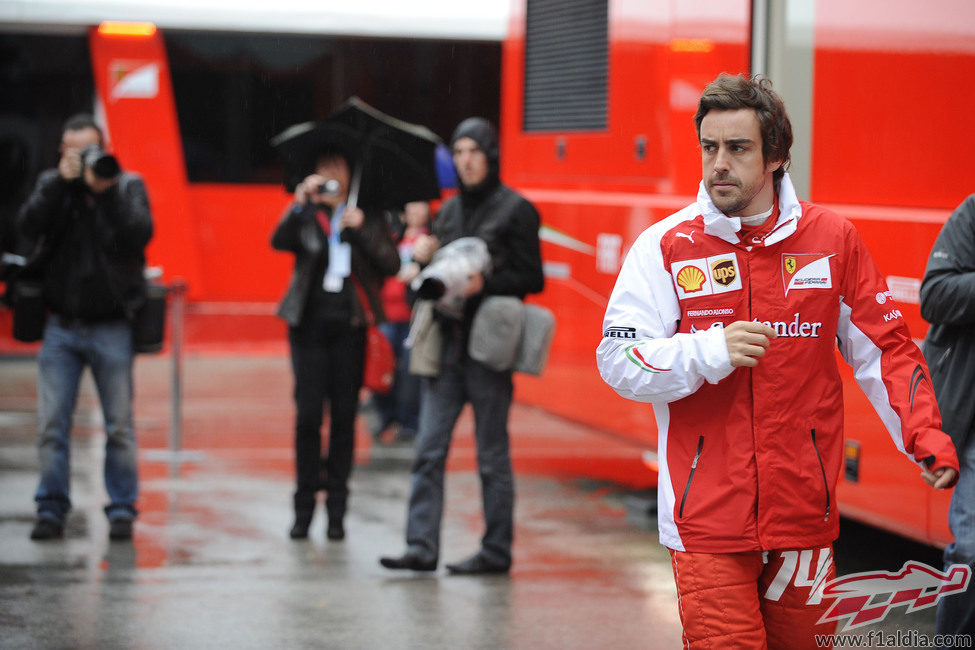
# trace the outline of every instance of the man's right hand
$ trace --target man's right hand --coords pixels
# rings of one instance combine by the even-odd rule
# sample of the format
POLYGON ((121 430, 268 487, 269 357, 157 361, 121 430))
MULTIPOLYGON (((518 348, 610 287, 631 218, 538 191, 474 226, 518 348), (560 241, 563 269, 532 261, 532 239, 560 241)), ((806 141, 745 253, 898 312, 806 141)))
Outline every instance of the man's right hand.
POLYGON ((777 338, 775 331, 765 324, 752 321, 737 321, 725 327, 724 332, 732 367, 754 367, 758 365, 758 359, 764 355, 770 344, 771 340, 777 338))
POLYGON ((435 252, 440 248, 440 243, 437 237, 433 235, 421 235, 415 242, 412 254, 413 260, 421 264, 425 264, 429 263, 435 252))
POLYGON ((294 200, 296 204, 303 205, 307 203, 330 205, 334 209, 347 198, 338 194, 321 193, 319 190, 320 186, 326 183, 330 179, 317 173, 313 173, 305 178, 302 182, 297 185, 295 189, 294 200))
POLYGON ((81 177, 83 169, 83 164, 81 159, 80 152, 73 149, 69 149, 64 151, 58 165, 59 172, 62 178, 67 181, 73 181, 81 177))

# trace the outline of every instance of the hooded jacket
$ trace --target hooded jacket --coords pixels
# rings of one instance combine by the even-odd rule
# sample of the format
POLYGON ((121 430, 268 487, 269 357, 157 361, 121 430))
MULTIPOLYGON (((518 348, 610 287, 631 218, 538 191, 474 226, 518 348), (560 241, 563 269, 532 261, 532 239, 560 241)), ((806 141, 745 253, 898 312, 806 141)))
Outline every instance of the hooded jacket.
POLYGON ((838 536, 839 514, 835 505, 835 490, 842 462, 844 418, 841 383, 835 355, 837 344, 898 449, 925 468, 958 467, 952 443, 940 429, 940 418, 925 364, 882 277, 853 226, 833 212, 797 199, 788 174, 779 184, 777 224, 761 241, 739 241, 740 220, 717 211, 702 183, 695 203, 643 231, 627 255, 607 307, 597 361, 602 378, 625 398, 652 403, 658 429, 660 542, 674 550, 717 553, 813 547, 829 544, 838 536), (732 368, 722 327, 738 320, 762 321, 772 327, 778 335, 755 368, 732 368))
MULTIPOLYGON (((460 193, 446 201, 433 221, 431 232, 436 236, 442 246, 462 237, 475 236, 485 241, 491 258, 491 270, 485 277, 482 295, 507 295, 524 298, 526 294, 540 292, 544 285, 538 232, 540 224, 539 214, 530 202, 500 182, 498 174, 498 145, 493 127, 484 119, 475 117, 465 120, 456 128, 451 140, 451 144, 464 137, 471 137, 488 158, 489 170, 486 179, 476 187, 461 186, 460 193)), ((479 300, 468 300, 468 316, 472 314, 479 300)))
POLYGON ((944 421, 944 429, 951 437, 958 451, 963 449, 975 426, 975 302, 975 195, 971 195, 957 208, 944 225, 931 252, 920 291, 921 315, 932 324, 922 347, 931 371, 932 381, 944 421))

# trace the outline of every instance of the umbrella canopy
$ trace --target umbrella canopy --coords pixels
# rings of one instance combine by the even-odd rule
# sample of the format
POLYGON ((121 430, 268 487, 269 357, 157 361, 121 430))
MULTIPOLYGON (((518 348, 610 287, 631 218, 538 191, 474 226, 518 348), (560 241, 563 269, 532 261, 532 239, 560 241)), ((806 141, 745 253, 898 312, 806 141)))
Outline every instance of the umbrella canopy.
POLYGON ((294 125, 273 138, 271 143, 282 157, 285 165, 285 186, 290 193, 314 169, 318 155, 327 148, 337 148, 349 158, 352 170, 349 204, 373 208, 398 207, 409 201, 438 199, 440 192, 434 154, 440 139, 426 127, 402 121, 385 114, 370 106, 357 97, 352 97, 325 120, 294 125))

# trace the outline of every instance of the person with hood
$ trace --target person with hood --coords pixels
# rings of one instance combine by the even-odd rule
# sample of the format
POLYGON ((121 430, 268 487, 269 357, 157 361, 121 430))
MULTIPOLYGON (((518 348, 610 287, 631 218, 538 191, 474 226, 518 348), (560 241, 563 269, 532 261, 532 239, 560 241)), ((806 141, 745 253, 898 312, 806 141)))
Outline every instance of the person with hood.
MULTIPOLYGON (((931 379, 943 418, 943 428, 950 435, 958 453, 961 470, 951 501, 948 518, 954 540, 944 551, 945 568, 955 564, 967 564, 975 570, 975 474, 975 364, 975 193, 962 202, 945 223, 931 251, 920 290, 921 316, 932 324, 921 347, 931 369, 931 379)), ((975 634, 975 592, 970 588, 963 593, 939 601, 936 624, 937 634, 975 634)))
POLYGON ((438 313, 443 342, 440 371, 437 377, 424 377, 421 392, 421 406, 409 500, 405 554, 380 558, 381 565, 390 569, 435 571, 440 555, 440 528, 444 496, 444 471, 453 429, 465 402, 473 404, 478 467, 481 482, 485 527, 480 550, 462 562, 445 565, 451 574, 508 573, 512 562, 514 483, 509 451, 508 416, 513 394, 512 370, 496 371, 469 357, 468 346, 473 317, 485 296, 515 296, 522 300, 527 294, 541 291, 544 283, 538 232, 541 220, 533 204, 500 182, 498 140, 493 126, 483 118, 473 117, 460 122, 450 140, 461 191, 444 204, 433 222, 431 234, 416 241, 412 258, 420 264, 427 264, 438 249, 462 237, 479 237, 486 243, 491 260, 490 271, 471 275, 462 315, 458 318, 438 313))

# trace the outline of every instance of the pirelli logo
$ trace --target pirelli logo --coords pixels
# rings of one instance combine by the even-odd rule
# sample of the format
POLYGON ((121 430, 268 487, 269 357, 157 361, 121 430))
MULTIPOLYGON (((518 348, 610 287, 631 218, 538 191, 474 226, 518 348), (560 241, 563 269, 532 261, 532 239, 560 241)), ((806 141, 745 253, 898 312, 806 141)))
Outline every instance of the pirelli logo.
POLYGON ((636 337, 636 329, 632 327, 613 326, 607 329, 603 334, 604 338, 635 339, 636 337))

